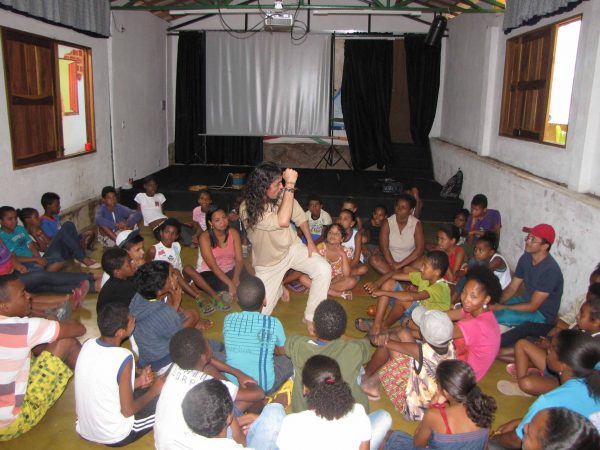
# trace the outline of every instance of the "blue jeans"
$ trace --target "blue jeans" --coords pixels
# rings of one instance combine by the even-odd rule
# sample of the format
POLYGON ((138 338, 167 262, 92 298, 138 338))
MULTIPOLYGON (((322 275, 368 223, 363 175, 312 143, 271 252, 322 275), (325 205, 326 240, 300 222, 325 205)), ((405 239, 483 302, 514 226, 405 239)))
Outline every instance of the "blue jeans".
POLYGON ((40 267, 40 270, 29 270, 29 272, 23 273, 18 275, 19 279, 23 282, 27 291, 34 293, 41 292, 64 293, 71 293, 73 289, 77 288, 82 280, 88 280, 90 284, 90 292, 95 292, 94 283, 94 277, 92 273, 74 272, 48 272, 40 267))
POLYGON ((86 257, 85 252, 80 243, 79 235, 74 224, 70 221, 66 221, 61 226, 56 235, 52 239, 46 253, 50 254, 59 253, 63 259, 67 260, 75 258, 81 261, 86 257))

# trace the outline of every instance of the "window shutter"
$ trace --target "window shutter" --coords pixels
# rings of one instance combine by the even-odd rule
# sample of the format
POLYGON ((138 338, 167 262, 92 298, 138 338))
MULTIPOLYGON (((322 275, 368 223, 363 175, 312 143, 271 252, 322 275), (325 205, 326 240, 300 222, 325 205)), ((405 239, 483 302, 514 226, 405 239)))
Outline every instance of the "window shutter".
POLYGON ((514 136, 541 141, 544 131, 547 111, 552 68, 552 57, 554 41, 554 34, 553 27, 549 26, 524 36, 511 39, 507 43, 503 100, 502 106, 500 132, 504 135, 514 136))
POLYGON ((55 159, 59 153, 60 145, 61 125, 57 109, 57 88, 54 83, 55 76, 54 45, 50 40, 17 32, 12 30, 3 29, 4 55, 8 107, 10 116, 11 139, 13 151, 13 162, 15 167, 23 165, 55 159))

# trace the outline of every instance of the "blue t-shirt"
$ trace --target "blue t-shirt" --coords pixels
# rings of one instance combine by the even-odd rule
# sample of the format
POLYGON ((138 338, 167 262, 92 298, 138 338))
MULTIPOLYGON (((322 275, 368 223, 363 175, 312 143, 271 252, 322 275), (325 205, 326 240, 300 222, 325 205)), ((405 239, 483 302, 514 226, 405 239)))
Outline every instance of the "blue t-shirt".
POLYGON ((53 238, 58 232, 61 227, 60 217, 57 213, 51 217, 44 215, 40 217, 40 227, 47 237, 53 238))
POLYGON ((32 238, 28 233, 25 228, 20 225, 16 225, 15 229, 10 233, 0 229, 0 238, 2 239, 9 251, 19 257, 32 257, 33 253, 29 247, 29 243, 32 242, 32 238))
MULTIPOLYGON (((274 365, 274 351, 276 346, 284 346, 286 338, 283 327, 279 319, 256 312, 243 311, 229 314, 224 319, 223 333, 227 364, 240 370, 256 380, 262 389, 266 392, 272 388, 275 376, 274 365)), ((227 378, 234 383, 238 383, 237 379, 230 374, 226 374, 227 378)))
POLYGON ((523 439, 524 426, 529 423, 538 412, 544 409, 554 407, 563 407, 587 417, 600 431, 600 401, 593 399, 589 393, 588 388, 583 379, 572 379, 555 389, 539 397, 530 407, 525 416, 515 431, 518 436, 523 439))
POLYGON ((540 262, 534 266, 531 254, 525 252, 519 259, 515 272, 515 276, 524 280, 525 286, 525 293, 524 297, 528 302, 535 291, 545 292, 549 294, 548 298, 540 305, 539 310, 545 318, 545 323, 554 325, 560 305, 563 289, 563 277, 562 272, 558 264, 553 257, 549 254, 540 262))

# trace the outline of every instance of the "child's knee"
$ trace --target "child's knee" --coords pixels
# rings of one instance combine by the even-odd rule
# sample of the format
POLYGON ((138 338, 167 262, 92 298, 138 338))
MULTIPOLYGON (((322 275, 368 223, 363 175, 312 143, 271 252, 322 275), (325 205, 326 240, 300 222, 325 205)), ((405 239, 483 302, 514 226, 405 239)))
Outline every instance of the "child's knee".
POLYGON ((384 290, 389 291, 393 291, 395 287, 396 283, 396 281, 392 279, 389 279, 384 282, 381 287, 383 291, 384 290))

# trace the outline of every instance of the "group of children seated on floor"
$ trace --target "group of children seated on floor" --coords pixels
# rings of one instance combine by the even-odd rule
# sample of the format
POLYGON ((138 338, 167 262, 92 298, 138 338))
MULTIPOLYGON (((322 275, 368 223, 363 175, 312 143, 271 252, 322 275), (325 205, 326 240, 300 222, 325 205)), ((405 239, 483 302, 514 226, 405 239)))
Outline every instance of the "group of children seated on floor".
MULTIPOLYGON (((362 287, 377 301, 371 318, 356 318, 354 326, 368 334, 360 340, 344 336, 348 317, 336 300, 322 300, 314 314, 315 336, 287 336, 279 319, 260 313, 266 296, 261 280, 244 272, 240 257, 244 233, 237 217, 211 205, 210 192, 202 191, 190 227, 164 215, 155 180, 146 179, 143 193, 136 196, 139 212, 118 204, 114 188, 103 188, 103 202, 96 215, 100 241, 108 246, 101 260, 105 274, 97 304, 99 336, 80 345, 76 338, 86 331, 80 323, 66 318, 56 323, 54 310, 38 308, 52 301, 28 294, 48 288, 47 275, 29 280, 28 273, 57 275, 67 259, 75 258, 89 268, 97 263, 84 255, 90 236, 79 236, 74 226, 59 222, 60 203, 57 195, 42 197, 46 220, 31 212, 18 214, 26 229, 17 224, 17 211, 8 206, 0 209, 0 358, 7 363, 0 369, 0 385, 6 394, 0 404, 0 440, 12 439, 33 428, 62 393, 74 370, 77 432, 88 441, 123 447, 153 429, 156 449, 183 448, 384 448, 389 450, 427 447, 448 449, 505 448, 598 448, 600 441, 600 285, 600 265, 592 273, 587 294, 559 312, 563 281, 559 266, 549 253, 555 237, 553 228, 544 224, 526 229, 525 249, 512 278, 507 262, 498 252, 500 213, 487 208, 486 196, 476 195, 470 209, 458 211, 453 225, 439 227, 436 244, 425 253, 414 220, 405 218, 404 209, 410 214, 418 202, 405 193, 396 203, 395 214, 389 217, 385 206, 376 207, 370 220, 359 221, 356 200, 347 199, 335 224, 316 196, 309 198, 307 218, 319 252, 332 266, 331 296, 349 300, 360 276, 384 262, 392 269, 362 287), (477 386, 497 357, 513 362, 506 367, 514 382, 499 381, 498 389, 505 394, 540 395, 524 417, 501 426, 490 439, 490 428, 498 405, 477 386), (231 297, 236 296, 241 312, 231 312, 225 317, 222 342, 205 340, 201 330, 213 325, 196 311, 181 309, 183 291, 196 300, 204 316, 217 309, 228 311, 231 297), (421 421, 414 436, 391 430, 391 415, 382 409, 369 414, 369 400, 378 400, 381 388, 405 419, 421 421), (393 233, 396 226, 400 235, 409 228, 413 244, 403 260, 389 259, 383 243, 396 244, 379 233, 393 233), (200 246, 197 268, 182 265, 180 243, 200 246), (135 227, 142 218, 159 242, 144 252, 144 240, 135 227), (235 247, 228 261, 219 252, 230 244, 235 247), (128 338, 136 355, 120 345, 128 338), (197 272, 207 259, 211 270, 197 272), (288 404, 293 414, 284 414, 288 404)), ((310 286, 310 277, 290 272, 284 282, 294 289, 310 286)), ((71 305, 85 286, 76 286, 66 303, 71 305)), ((86 288, 99 288, 100 276, 92 276, 86 288)))

